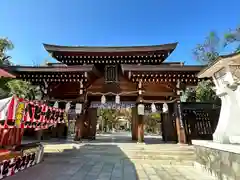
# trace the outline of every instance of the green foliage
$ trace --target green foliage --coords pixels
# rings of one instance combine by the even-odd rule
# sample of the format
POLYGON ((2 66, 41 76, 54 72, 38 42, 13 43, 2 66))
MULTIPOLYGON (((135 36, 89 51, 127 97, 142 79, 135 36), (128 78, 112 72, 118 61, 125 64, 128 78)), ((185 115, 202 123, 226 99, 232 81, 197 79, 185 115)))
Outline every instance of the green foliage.
POLYGON ((105 120, 109 122, 112 122, 116 117, 116 110, 114 109, 100 109, 100 116, 105 120))
POLYGON ((158 124, 161 120, 161 114, 159 113, 152 113, 147 116, 145 116, 145 122, 144 122, 146 130, 149 132, 149 131, 153 132, 157 131, 155 130, 160 128, 160 125, 158 124))
POLYGON ((9 89, 7 85, 7 84, 9 80, 9 78, 5 78, 4 77, 0 78, 0 99, 3 99, 8 97, 9 95, 9 89))
POLYGON ((149 116, 153 119, 160 120, 161 118, 161 117, 160 113, 153 113, 149 116))
POLYGON ((237 28, 233 30, 230 30, 229 32, 224 35, 224 47, 225 47, 231 44, 235 44, 236 46, 236 48, 235 52, 240 52, 240 27, 237 28))
POLYGON ((196 102, 196 90, 192 88, 187 87, 183 93, 181 97, 181 101, 184 102, 196 102))
POLYGON ((217 97, 215 93, 212 88, 213 88, 214 85, 213 85, 212 81, 208 80, 207 81, 203 81, 199 82, 197 87, 196 90, 196 97, 197 101, 204 102, 212 102, 216 101, 217 97))
POLYGON ((205 41, 201 44, 197 44, 197 45, 193 51, 194 56, 196 60, 203 64, 209 64, 214 61, 216 60, 216 59, 219 55, 220 51, 222 47, 220 39, 218 36, 215 32, 210 32, 210 34, 206 37, 205 41))
MULTIPOLYGON (((24 81, 20 80, 5 78, 0 78, 0 99, 5 98, 13 94, 23 98, 31 100, 36 99, 40 99, 41 97, 41 92, 39 88, 35 86, 31 85, 31 83, 29 82, 24 81)), ((0 65, 11 65, 10 58, 11 60, 11 57, 6 55, 6 54, 8 50, 12 50, 14 48, 13 44, 9 39, 5 38, 0 38, 0 65)))
MULTIPOLYGON (((221 43, 220 39, 216 33, 215 32, 211 32, 206 38, 203 44, 198 44, 194 50, 193 53, 195 57, 196 60, 204 64, 208 64, 208 65, 215 61, 219 56, 221 49, 223 46, 221 43)), ((201 81, 198 85, 196 89, 194 90, 190 88, 187 88, 185 92, 184 91, 183 100, 186 102, 196 102, 196 101, 200 102, 204 102, 215 101, 217 98, 214 91, 212 90, 213 84, 212 82, 208 80, 209 81, 201 81)))
POLYGON ((7 38, 0 38, 0 65, 9 65, 12 63, 10 62, 11 56, 6 55, 6 53, 8 50, 12 50, 14 47, 12 42, 7 38))
POLYGON ((7 87, 8 87, 10 91, 9 94, 12 95, 17 95, 19 97, 24 98, 29 100, 33 100, 38 99, 40 100, 42 95, 41 96, 41 92, 39 88, 39 87, 31 85, 31 83, 29 82, 14 79, 7 82, 7 87))
POLYGON ((216 95, 215 91, 212 89, 214 86, 213 82, 210 80, 205 80, 207 81, 203 81, 199 82, 196 88, 197 89, 190 88, 186 88, 186 90, 184 91, 182 96, 181 99, 182 102, 213 102, 219 104, 219 99, 216 95))
MULTIPOLYGON (((223 38, 219 38, 217 34, 215 32, 211 32, 206 38, 204 42, 202 44, 198 44, 193 51, 193 52, 195 59, 203 64, 207 64, 208 65, 215 61, 219 56, 221 52, 221 50, 230 44, 235 44, 236 48, 235 52, 240 52, 240 27, 234 30, 230 30, 229 32, 225 34, 223 38)), ((191 89, 186 89, 186 90, 183 95, 181 100, 186 101, 184 102, 194 101, 198 101, 202 102, 209 101, 218 101, 219 103, 219 98, 217 98, 214 91, 212 90, 213 84, 211 81, 203 81, 198 84, 196 91, 189 90, 191 89)))
POLYGON ((108 126, 114 127, 119 121, 119 117, 123 117, 127 119, 129 121, 131 121, 131 109, 129 108, 124 108, 122 109, 98 109, 98 113, 100 117, 101 115, 102 120, 104 121, 104 125, 110 125, 108 126))

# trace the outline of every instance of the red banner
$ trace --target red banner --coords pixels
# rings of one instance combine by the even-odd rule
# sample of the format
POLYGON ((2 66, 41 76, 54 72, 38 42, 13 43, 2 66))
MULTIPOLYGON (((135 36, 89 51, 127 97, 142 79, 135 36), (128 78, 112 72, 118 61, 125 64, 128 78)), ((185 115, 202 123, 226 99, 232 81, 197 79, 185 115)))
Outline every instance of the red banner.
POLYGON ((55 125, 58 123, 63 123, 67 122, 65 110, 59 108, 51 107, 45 104, 40 103, 31 101, 27 101, 16 97, 12 97, 12 98, 7 105, 7 112, 5 117, 1 117, 1 121, 0 128, 27 128, 44 129, 49 128, 47 127, 55 125))

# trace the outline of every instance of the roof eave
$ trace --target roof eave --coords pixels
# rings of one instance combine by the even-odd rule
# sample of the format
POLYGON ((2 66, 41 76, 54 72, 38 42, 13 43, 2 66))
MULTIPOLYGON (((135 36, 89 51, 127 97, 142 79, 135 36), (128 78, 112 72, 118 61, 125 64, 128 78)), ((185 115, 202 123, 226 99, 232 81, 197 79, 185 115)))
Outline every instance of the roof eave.
POLYGON ((240 53, 234 53, 232 54, 221 56, 218 58, 211 64, 205 68, 197 74, 198 78, 208 78, 213 76, 215 72, 219 71, 221 69, 225 66, 230 64, 234 62, 232 61, 240 60, 240 53))
POLYGON ((173 51, 176 47, 178 43, 176 42, 174 43, 164 44, 160 45, 144 46, 102 46, 64 46, 47 44, 43 44, 44 47, 46 51, 50 52, 48 53, 55 52, 97 52, 101 53, 104 52, 122 52, 137 51, 141 52, 146 51, 159 51, 164 50, 169 51, 173 51))
POLYGON ((163 65, 121 65, 123 71, 142 72, 153 72, 170 71, 182 71, 197 72, 202 70, 205 66, 180 66, 174 65, 176 66, 165 65, 161 64, 163 65))
POLYGON ((81 66, 70 66, 72 67, 64 66, 58 66, 60 67, 55 66, 51 67, 52 66, 41 66, 37 67, 31 66, 11 66, 5 67, 9 70, 15 72, 89 72, 93 70, 93 65, 83 65, 81 66))
POLYGON ((16 78, 16 76, 3 69, 0 69, 0 78, 3 77, 12 78, 16 78))

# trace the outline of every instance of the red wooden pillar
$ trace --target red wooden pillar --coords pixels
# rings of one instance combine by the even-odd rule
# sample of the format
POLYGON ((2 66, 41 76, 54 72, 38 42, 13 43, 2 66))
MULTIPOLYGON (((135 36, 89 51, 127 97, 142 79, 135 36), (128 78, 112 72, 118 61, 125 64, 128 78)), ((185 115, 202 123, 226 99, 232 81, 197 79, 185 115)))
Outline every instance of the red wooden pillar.
POLYGON ((75 129, 75 140, 79 141, 79 140, 83 138, 83 131, 84 131, 83 127, 84 115, 78 115, 76 120, 75 129))
POLYGON ((182 114, 181 105, 179 101, 175 104, 176 118, 176 124, 178 139, 178 143, 181 144, 186 144, 186 135, 183 121, 182 116, 182 114))
POLYGON ((89 127, 88 138, 91 139, 95 139, 96 137, 96 133, 97 117, 97 108, 90 108, 89 111, 89 127))
POLYGON ((85 113, 83 117, 82 134, 81 132, 82 138, 87 139, 89 135, 89 125, 90 127, 89 123, 90 125, 89 120, 89 114, 88 110, 89 112, 88 108, 85 112, 85 113))
POLYGON ((137 115, 138 117, 137 113, 137 109, 138 108, 134 107, 132 109, 132 121, 131 126, 132 136, 132 140, 137 140, 138 135, 137 126, 138 125, 137 122, 137 115))
POLYGON ((138 115, 138 130, 137 128, 138 132, 138 142, 142 143, 143 141, 144 143, 144 116, 142 115, 138 115))

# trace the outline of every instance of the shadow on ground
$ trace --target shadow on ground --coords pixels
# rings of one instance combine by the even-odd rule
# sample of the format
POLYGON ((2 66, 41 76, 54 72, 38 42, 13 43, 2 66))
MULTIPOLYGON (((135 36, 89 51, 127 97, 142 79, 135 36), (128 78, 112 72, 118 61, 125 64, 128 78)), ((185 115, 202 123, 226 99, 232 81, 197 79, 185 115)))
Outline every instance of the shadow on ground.
POLYGON ((42 142, 45 146, 46 151, 44 160, 42 163, 18 173, 11 177, 5 179, 10 180, 89 180, 126 180, 149 179, 153 179, 157 180, 163 179, 180 180, 178 179, 187 180, 211 180, 212 178, 205 175, 201 172, 196 171, 191 165, 194 158, 194 152, 191 146, 184 146, 182 147, 176 144, 159 144, 163 143, 160 138, 150 137, 145 137, 146 144, 139 144, 132 142, 130 135, 116 133, 109 135, 98 135, 95 140, 77 143, 71 139, 65 140, 53 140, 42 142))
POLYGON ((59 153, 46 153, 44 159, 42 163, 33 167, 20 172, 15 175, 6 179, 11 180, 27 180, 25 179, 34 180, 78 180, 85 179, 83 180, 108 179, 114 180, 121 179, 128 179, 126 180, 138 179, 138 177, 135 166, 131 161, 117 145, 91 145, 87 144, 82 146, 78 149, 77 148, 70 150, 65 150, 59 153))

